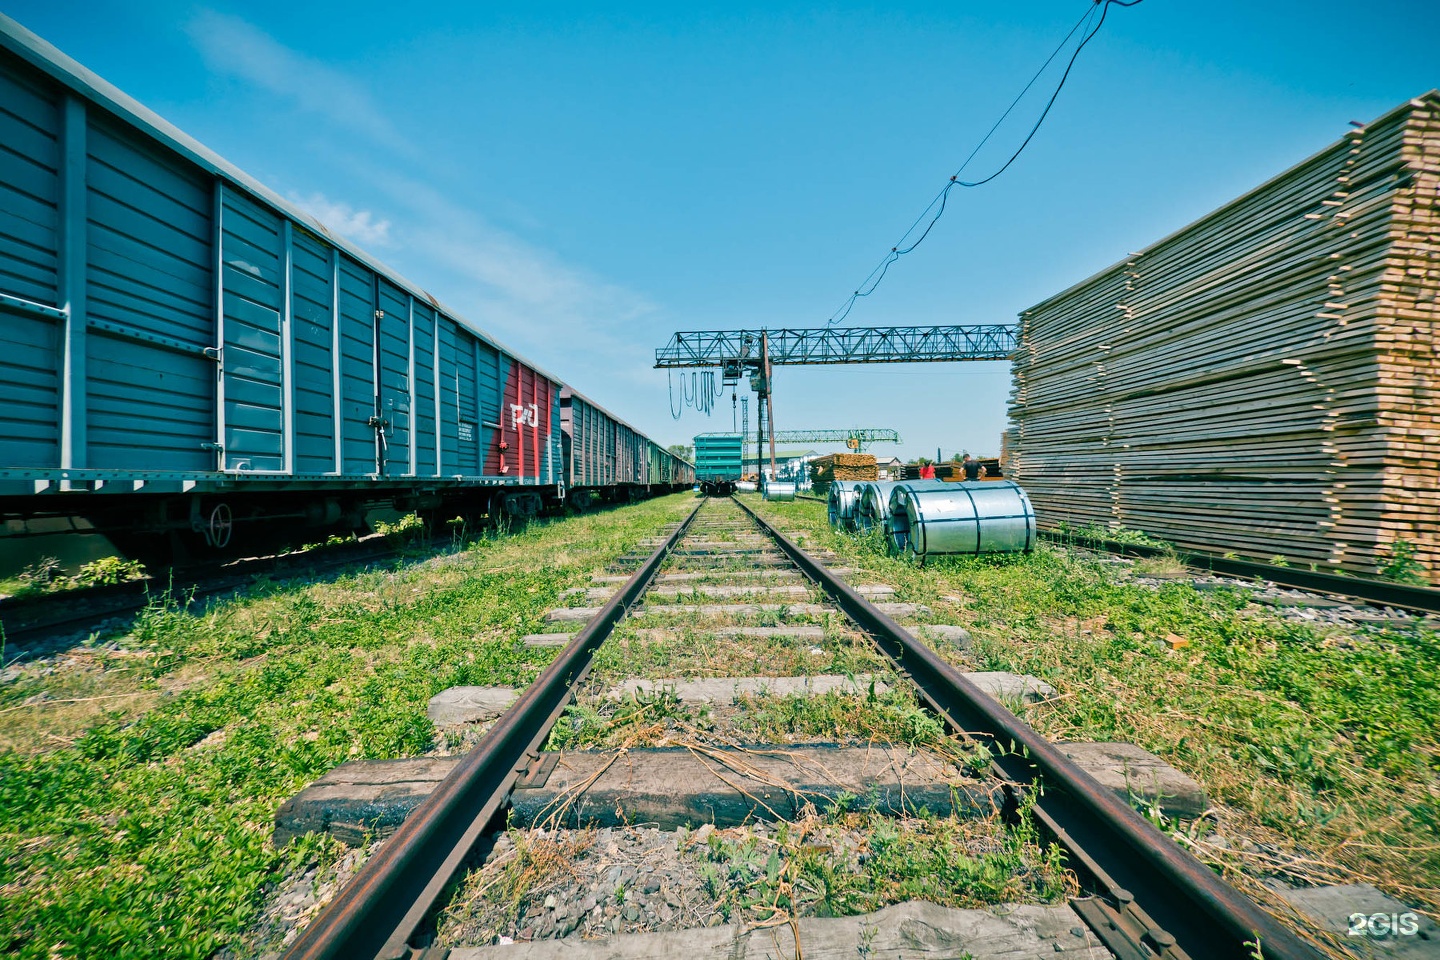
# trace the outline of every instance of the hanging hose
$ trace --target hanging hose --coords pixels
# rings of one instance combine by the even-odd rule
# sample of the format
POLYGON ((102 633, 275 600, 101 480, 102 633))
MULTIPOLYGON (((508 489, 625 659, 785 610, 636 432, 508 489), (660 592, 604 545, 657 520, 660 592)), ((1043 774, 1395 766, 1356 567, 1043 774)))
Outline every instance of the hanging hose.
POLYGON ((688 383, 684 371, 679 374, 680 392, 680 403, 677 407, 675 399, 675 382, 674 373, 672 369, 667 372, 670 406, 672 418, 678 420, 686 407, 691 407, 708 416, 712 413, 717 399, 723 393, 723 388, 717 386, 716 377, 714 371, 691 371, 688 383))

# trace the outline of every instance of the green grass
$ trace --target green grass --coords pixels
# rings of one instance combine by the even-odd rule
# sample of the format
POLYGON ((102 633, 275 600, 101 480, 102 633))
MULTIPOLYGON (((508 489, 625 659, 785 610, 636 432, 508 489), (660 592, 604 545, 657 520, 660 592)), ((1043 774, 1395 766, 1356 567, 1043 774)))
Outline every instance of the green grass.
POLYGON ((1068 881, 1059 849, 1040 845, 1026 815, 1015 828, 994 821, 930 817, 898 819, 871 813, 836 812, 780 825, 773 836, 732 836, 730 831, 715 831, 703 851, 702 876, 724 919, 764 925, 795 916, 848 916, 913 899, 962 908, 1012 902, 1053 902, 1066 894, 1068 881))
POLYGON ((884 660, 865 637, 853 634, 839 618, 833 615, 819 622, 826 631, 825 638, 818 642, 787 637, 714 636, 706 624, 692 621, 675 627, 651 626, 652 618, 622 623, 613 636, 596 652, 593 677, 613 683, 632 678, 660 679, 724 676, 798 676, 814 674, 852 674, 872 672, 883 667, 884 660))
POLYGON ((1194 849, 1211 864, 1245 881, 1287 863, 1292 873, 1330 882, 1367 879, 1415 906, 1440 909, 1440 721, 1440 634, 1422 627, 1379 632, 1295 623, 1249 605, 1250 590, 1197 591, 1186 581, 1150 589, 1118 580, 1109 565, 1077 558, 1062 547, 1043 545, 1030 555, 935 558, 925 567, 886 557, 876 538, 859 539, 831 532, 819 504, 764 504, 765 515, 899 588, 898 599, 927 602, 941 619, 965 625, 976 639, 970 667, 1038 675, 1056 688, 1061 698, 1027 718, 1042 732, 1055 739, 1127 741, 1142 745, 1198 779, 1220 806, 1221 831, 1250 838, 1279 852, 1235 851, 1194 838, 1194 849), (1189 644, 1173 651, 1162 643, 1173 632, 1189 644))
POLYGON ((537 629, 562 588, 586 581, 588 573, 694 506, 689 496, 672 496, 619 511, 534 525, 509 537, 481 539, 434 563, 400 562, 389 570, 346 576, 324 583, 258 585, 249 597, 192 617, 172 603, 156 602, 114 650, 92 645, 30 670, 0 691, 0 955, 20 957, 200 958, 236 941, 257 917, 267 885, 302 863, 337 855, 333 843, 313 837, 276 851, 269 840, 273 814, 283 800, 342 761, 417 755, 432 750, 436 734, 424 711, 430 695, 455 684, 527 684, 555 653, 516 646, 514 637, 537 629))

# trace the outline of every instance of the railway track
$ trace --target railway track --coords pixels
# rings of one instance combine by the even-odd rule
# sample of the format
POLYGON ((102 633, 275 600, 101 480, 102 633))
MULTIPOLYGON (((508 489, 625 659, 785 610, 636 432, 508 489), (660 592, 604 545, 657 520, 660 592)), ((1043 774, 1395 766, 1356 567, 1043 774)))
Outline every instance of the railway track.
POLYGON ((1440 614, 1440 588, 1411 585, 1360 577, 1285 567, 1200 551, 1178 551, 1168 547, 1046 533, 1042 537, 1056 543, 1082 547, 1122 556, 1145 558, 1173 558, 1188 567, 1206 573, 1246 579, 1260 579, 1282 586, 1314 593, 1356 599, 1368 604, 1426 614, 1440 614))
MULTIPOLYGON (((286 958, 443 958, 451 947, 434 945, 435 918, 464 871, 486 857, 506 821, 524 806, 516 798, 544 785, 559 761, 546 745, 571 701, 596 695, 592 672, 601 647, 627 618, 651 631, 728 616, 759 616, 771 625, 736 629, 750 636, 787 635, 786 616, 795 612, 826 625, 824 634, 848 633, 888 664, 888 682, 906 685, 965 749, 986 748, 970 782, 947 789, 1013 823, 1025 817, 1062 848, 1080 886, 1069 906, 1088 928, 1075 934, 1121 958, 1254 958, 1312 958, 1320 954, 1156 830, 1122 798, 1099 782, 914 635, 924 628, 903 626, 896 620, 918 612, 871 599, 878 591, 847 584, 844 569, 831 569, 773 528, 740 501, 703 501, 610 595, 606 583, 622 577, 597 577, 591 596, 609 595, 603 606, 565 614, 589 619, 469 753, 459 760, 290 946, 286 958)), ((622 752, 633 767, 637 753, 623 750, 567 756, 563 767, 582 766, 579 785, 559 789, 565 800, 537 825, 561 826, 604 816, 603 802, 581 810, 576 798, 598 785, 622 752)), ((767 791, 760 797, 737 787, 746 800, 743 821, 784 806, 767 791)), ((686 744, 691 753, 741 776, 722 748, 686 744)), ((607 797, 617 808, 634 800, 632 788, 607 797)), ((634 809, 613 813, 623 825, 636 817, 634 809)), ((737 739, 712 731, 715 742, 734 745, 737 739)), ((743 753, 752 759, 765 749, 749 743, 743 753)), ((646 807, 639 819, 665 819, 646 807)), ((799 748, 792 743, 777 749, 792 757, 799 748)), ((792 950, 802 936, 793 922, 792 950)), ((646 692, 632 682, 631 695, 646 692)))
MULTIPOLYGON (((43 649, 48 642, 87 633, 115 619, 135 616, 162 596, 187 605, 239 590, 266 576, 302 577, 390 560, 400 555, 401 549, 375 534, 356 542, 321 545, 294 552, 174 567, 144 579, 0 599, 0 626, 11 652, 43 649)), ((431 533, 434 542, 443 542, 443 534, 431 533)))
POLYGON ((231 562, 164 571, 160 576, 114 584, 90 586, 0 601, 0 627, 12 652, 42 650, 48 642, 89 632, 114 619, 136 616, 158 598, 167 596, 186 605, 247 587, 258 577, 279 574, 287 576, 306 576, 345 567, 363 565, 393 558, 399 552, 378 537, 368 542, 325 546, 295 554, 250 558, 231 562))

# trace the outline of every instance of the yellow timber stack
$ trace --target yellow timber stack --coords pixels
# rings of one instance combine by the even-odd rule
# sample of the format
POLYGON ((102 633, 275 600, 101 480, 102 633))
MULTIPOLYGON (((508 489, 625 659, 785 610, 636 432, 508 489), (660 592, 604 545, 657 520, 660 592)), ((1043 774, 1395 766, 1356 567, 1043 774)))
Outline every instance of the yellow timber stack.
POLYGON ((1440 373, 1440 94, 1432 92, 1397 108, 1210 215, 1023 313, 1011 396, 1008 465, 1032 499, 1042 522, 1131 527, 1191 547, 1374 575, 1408 548, 1433 580, 1440 579, 1440 373))

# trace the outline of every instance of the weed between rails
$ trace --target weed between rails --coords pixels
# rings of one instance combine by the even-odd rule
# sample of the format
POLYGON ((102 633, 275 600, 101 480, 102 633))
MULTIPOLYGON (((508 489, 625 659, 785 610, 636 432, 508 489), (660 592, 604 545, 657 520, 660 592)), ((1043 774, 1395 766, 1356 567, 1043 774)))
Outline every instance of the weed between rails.
MULTIPOLYGON (((1275 899, 1254 879, 1270 876, 1319 882, 1369 881, 1416 906, 1440 910, 1440 760, 1440 635, 1425 626, 1375 632, 1286 621, 1252 605, 1248 589, 1197 591, 1186 581, 1149 588, 1117 580, 1113 567, 1043 544, 1031 555, 935 558, 923 568, 885 555, 882 540, 841 535, 827 526, 823 505, 800 502, 758 505, 788 533, 802 533, 898 589, 897 599, 923 602, 968 628, 975 639, 969 667, 1034 674, 1056 687, 1060 699, 1027 715, 1034 727, 1055 740, 1126 740, 1151 750, 1200 781, 1218 807, 1221 836, 1176 837, 1259 898, 1275 899), (1187 642, 1173 651, 1162 643, 1172 633, 1187 642)), ((959 663, 958 651, 939 651, 959 663)))
POLYGON ((831 692, 808 696, 745 695, 738 698, 732 710, 684 704, 668 689, 611 700, 580 699, 568 707, 550 735, 546 749, 584 750, 636 746, 666 746, 696 740, 712 743, 790 743, 803 742, 890 743, 932 747, 949 744, 942 725, 893 677, 890 689, 878 693, 872 688, 868 695, 831 692))
POLYGON ((439 920, 439 944, 457 946, 565 936, 587 938, 625 933, 745 923, 751 930, 797 923, 800 918, 855 915, 914 898, 961 908, 1018 902, 1055 902, 1077 891, 1057 848, 1040 846, 1026 810, 1015 827, 990 819, 953 819, 925 815, 897 818, 867 812, 863 799, 851 796, 821 814, 812 807, 795 822, 749 824, 733 828, 663 831, 643 826, 574 830, 508 830, 482 867, 468 875, 439 920))
POLYGON ((533 525, 508 537, 482 537, 449 555, 319 582, 261 584, 249 598, 220 602, 198 615, 177 604, 156 603, 117 643, 74 650, 52 663, 31 665, 0 687, 7 736, 0 752, 0 955, 22 957, 200 958, 238 940, 257 916, 267 887, 302 865, 337 858, 340 847, 316 835, 275 851, 268 838, 275 809, 286 797, 344 760, 412 756, 431 750, 436 734, 425 713, 429 696, 453 684, 528 684, 554 652, 518 647, 514 637, 535 630, 562 590, 694 507, 692 498, 676 495, 617 511, 533 525), (60 701, 84 698, 93 709, 54 733, 49 726, 60 701))
POLYGON ((847 812, 843 805, 822 816, 812 816, 793 823, 779 823, 773 837, 716 830, 707 839, 700 873, 723 918, 763 926, 803 916, 835 917, 858 914, 913 899, 955 907, 977 907, 1006 902, 1054 902, 1074 889, 1058 847, 1040 848, 1027 816, 1010 829, 994 821, 929 817, 900 819, 866 812, 847 812))

